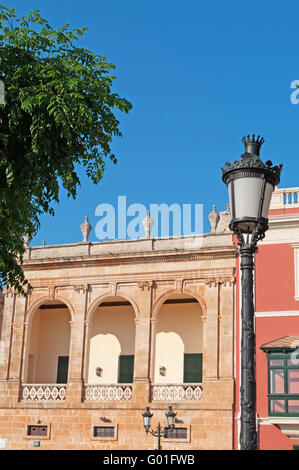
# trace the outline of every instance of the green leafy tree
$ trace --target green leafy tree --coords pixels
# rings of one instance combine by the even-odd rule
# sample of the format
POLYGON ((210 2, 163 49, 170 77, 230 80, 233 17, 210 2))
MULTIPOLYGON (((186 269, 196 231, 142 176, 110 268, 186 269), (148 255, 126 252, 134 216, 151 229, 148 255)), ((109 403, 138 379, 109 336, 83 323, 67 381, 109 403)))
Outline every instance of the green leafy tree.
POLYGON ((15 11, 0 5, 0 80, 5 84, 5 103, 0 105, 0 284, 7 283, 23 293, 26 282, 21 265, 24 252, 24 236, 33 236, 39 228, 39 216, 44 213, 53 214, 52 201, 59 202, 59 182, 74 199, 80 182, 76 169, 83 166, 88 176, 96 184, 102 179, 107 157, 116 163, 116 158, 110 147, 113 136, 121 136, 119 122, 112 110, 116 109, 127 113, 132 107, 130 102, 111 91, 114 65, 107 62, 105 57, 76 46, 76 40, 85 33, 86 28, 70 30, 69 24, 57 29, 52 28, 46 20, 41 17, 38 9, 21 18, 16 18, 15 11))

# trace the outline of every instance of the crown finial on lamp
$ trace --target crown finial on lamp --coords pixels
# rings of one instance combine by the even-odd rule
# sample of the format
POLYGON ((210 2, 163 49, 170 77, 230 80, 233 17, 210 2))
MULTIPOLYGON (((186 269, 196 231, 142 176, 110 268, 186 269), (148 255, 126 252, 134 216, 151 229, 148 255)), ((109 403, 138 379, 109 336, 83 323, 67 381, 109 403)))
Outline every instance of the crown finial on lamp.
POLYGON ((243 137, 242 141, 245 147, 245 153, 247 153, 259 156, 261 147, 264 142, 264 138, 259 135, 256 138, 254 133, 251 138, 250 135, 247 135, 247 138, 243 137))

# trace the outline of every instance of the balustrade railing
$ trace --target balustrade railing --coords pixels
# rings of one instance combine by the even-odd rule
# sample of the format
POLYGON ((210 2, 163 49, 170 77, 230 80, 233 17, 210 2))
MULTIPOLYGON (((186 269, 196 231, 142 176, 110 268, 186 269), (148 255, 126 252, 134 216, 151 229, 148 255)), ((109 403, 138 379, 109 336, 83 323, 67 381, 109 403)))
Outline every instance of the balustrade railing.
POLYGON ((37 401, 41 400, 50 401, 64 401, 66 397, 66 384, 23 384, 21 390, 21 399, 28 401, 37 401))
POLYGON ((272 209, 295 208, 299 206, 299 187, 295 187, 293 188, 277 188, 273 193, 270 207, 270 211, 272 209))
POLYGON ((200 384, 155 384, 152 388, 152 401, 179 401, 200 400, 202 397, 202 385, 200 384))
POLYGON ((84 385, 84 395, 86 401, 113 401, 130 400, 132 397, 132 384, 117 384, 113 385, 111 384, 107 385, 89 384, 84 385))

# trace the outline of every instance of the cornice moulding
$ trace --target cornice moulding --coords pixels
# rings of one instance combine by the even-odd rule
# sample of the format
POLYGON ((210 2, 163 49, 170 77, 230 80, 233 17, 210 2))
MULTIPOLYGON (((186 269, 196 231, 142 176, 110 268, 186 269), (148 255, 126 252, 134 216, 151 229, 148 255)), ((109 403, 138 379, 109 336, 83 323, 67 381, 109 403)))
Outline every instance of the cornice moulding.
POLYGON ((190 261, 218 259, 228 259, 236 257, 236 249, 234 245, 227 247, 219 247, 212 249, 202 251, 196 250, 196 252, 166 253, 156 252, 127 255, 115 254, 113 257, 96 255, 52 258, 49 260, 49 258, 24 260, 23 265, 22 264, 24 270, 32 270, 55 269, 59 267, 69 267, 74 265, 82 267, 82 266, 93 267, 104 265, 134 264, 167 262, 190 261))
MULTIPOLYGON (((59 278, 50 280, 55 284, 55 289, 66 288, 72 290, 78 285, 83 284, 88 285, 91 289, 97 287, 105 287, 111 291, 111 284, 116 285, 117 290, 123 286, 134 285, 138 286, 138 282, 153 282, 158 285, 166 283, 170 285, 179 281, 183 281, 185 288, 192 287, 192 284, 206 284, 206 282, 215 282, 215 279, 225 282, 235 282, 235 268, 227 269, 204 269, 194 277, 190 277, 190 271, 183 272, 179 272, 180 278, 175 277, 173 272, 165 272, 165 278, 160 278, 161 274, 151 273, 146 276, 142 274, 130 274, 123 276, 116 274, 114 278, 109 277, 100 279, 83 277, 77 278, 70 278, 66 284, 65 280, 61 281, 59 278)), ((37 284, 31 281, 32 288, 37 292, 40 289, 44 289, 48 287, 49 281, 48 279, 43 279, 37 284)))

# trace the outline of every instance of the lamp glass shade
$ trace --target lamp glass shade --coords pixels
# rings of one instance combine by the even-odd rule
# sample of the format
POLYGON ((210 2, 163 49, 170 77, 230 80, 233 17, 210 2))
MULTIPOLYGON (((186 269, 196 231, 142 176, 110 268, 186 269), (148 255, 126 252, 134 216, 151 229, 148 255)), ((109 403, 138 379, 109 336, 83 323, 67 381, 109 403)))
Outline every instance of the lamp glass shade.
POLYGON ((265 181, 265 179, 258 176, 247 176, 234 179, 228 183, 228 187, 230 206, 232 217, 232 219, 238 221, 238 228, 243 232, 252 232, 257 222, 259 222, 262 218, 267 219, 272 195, 274 189, 272 184, 265 181))
POLYGON ((150 427, 151 423, 152 413, 150 413, 149 408, 150 407, 146 407, 146 409, 145 413, 142 414, 143 418, 144 426, 147 431, 150 427))
POLYGON ((145 416, 143 417, 144 423, 144 427, 150 427, 151 417, 147 416, 145 416))
POLYGON ((267 220, 271 201, 273 191, 274 191, 272 184, 268 183, 266 183, 264 198, 264 200, 262 212, 262 217, 266 218, 267 220))
POLYGON ((233 199, 230 200, 233 209, 234 214, 234 218, 238 219, 241 218, 258 218, 260 198, 262 189, 263 179, 256 177, 242 177, 244 178, 235 179, 233 182, 229 183, 229 192, 232 198, 232 184, 233 184, 234 201, 233 199))
POLYGON ((174 413, 171 406, 169 406, 169 408, 168 413, 165 414, 167 419, 168 427, 174 427, 175 425, 175 421, 176 413, 174 413))

